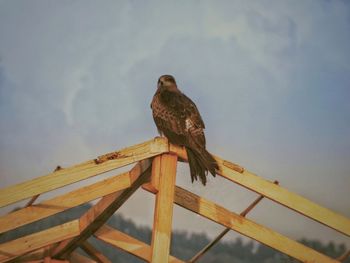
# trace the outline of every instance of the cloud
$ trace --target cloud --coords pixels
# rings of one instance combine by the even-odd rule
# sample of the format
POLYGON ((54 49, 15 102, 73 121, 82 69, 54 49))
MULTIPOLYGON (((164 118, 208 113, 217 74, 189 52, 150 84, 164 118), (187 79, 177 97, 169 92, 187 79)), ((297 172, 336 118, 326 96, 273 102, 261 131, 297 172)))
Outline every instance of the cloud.
MULTIPOLYGON (((5 171, 7 184, 50 171, 57 164, 81 161, 102 153, 146 140, 156 135, 149 105, 155 91, 157 78, 166 72, 175 75, 181 90, 196 102, 206 123, 208 144, 210 150, 226 158, 240 163, 270 179, 282 179, 284 184, 298 192, 319 199, 320 203, 327 203, 323 188, 326 184, 330 192, 346 193, 350 147, 348 138, 350 109, 348 101, 350 80, 349 25, 350 8, 346 2, 336 1, 281 2, 277 1, 203 1, 196 3, 185 1, 125 2, 105 1, 97 6, 94 1, 56 2, 31 1, 30 3, 3 1, 0 5, 0 53, 2 69, 0 73, 1 169, 5 171), (310 181, 319 182, 310 189, 310 181), (26 171, 31 167, 30 176, 26 171), (17 166, 19 158, 22 166, 17 166)), ((234 196, 230 200, 217 194, 214 186, 203 190, 211 198, 218 198, 230 204, 244 197, 234 196)), ((330 205, 349 211, 344 195, 335 196, 330 205)), ((197 191, 197 186, 190 186, 185 173, 180 182, 197 191)))

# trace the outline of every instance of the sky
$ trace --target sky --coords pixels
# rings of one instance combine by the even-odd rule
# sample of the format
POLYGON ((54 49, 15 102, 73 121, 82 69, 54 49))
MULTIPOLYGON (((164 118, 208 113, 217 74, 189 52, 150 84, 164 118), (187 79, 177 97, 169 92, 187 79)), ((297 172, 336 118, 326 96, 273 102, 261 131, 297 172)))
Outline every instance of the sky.
MULTIPOLYGON (((74 1, 0 0, 0 188, 11 185, 49 173, 58 165, 65 167, 88 160, 105 153, 143 142, 158 135, 153 121, 150 106, 159 75, 172 74, 176 78, 179 88, 196 103, 206 125, 207 148, 210 152, 237 163, 268 180, 278 180, 282 186, 334 211, 350 217, 350 51, 350 3, 346 1, 286 1, 268 0, 258 1, 102 1, 78 0, 74 1)), ((248 217, 294 239, 305 237, 350 244, 349 238, 265 199, 248 217)), ((237 213, 255 199, 256 195, 223 179, 210 177, 206 188, 198 182, 191 184, 187 166, 180 164, 176 183, 237 213)), ((121 213, 141 224, 152 225, 154 198, 140 190, 121 209, 121 213)), ((202 232, 214 236, 222 230, 221 226, 176 207, 173 225, 175 229, 202 232)), ((240 235, 231 232, 226 238, 233 239, 240 235)))

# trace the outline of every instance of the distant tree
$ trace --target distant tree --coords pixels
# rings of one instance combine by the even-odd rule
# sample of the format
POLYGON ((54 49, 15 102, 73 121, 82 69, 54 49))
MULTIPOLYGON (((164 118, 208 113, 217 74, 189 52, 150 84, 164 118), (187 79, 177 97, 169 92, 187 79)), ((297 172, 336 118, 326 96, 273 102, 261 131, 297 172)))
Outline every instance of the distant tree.
MULTIPOLYGON (((233 241, 220 242, 208 251, 199 261, 201 263, 225 263, 229 262, 240 263, 293 263, 297 261, 264 245, 251 242, 244 242, 240 237, 233 241)), ((2 234, 0 238, 1 243, 38 231, 72 220, 81 216, 90 206, 84 205, 56 215, 2 234)), ((185 261, 190 259, 212 240, 204 233, 190 233, 186 231, 174 231, 172 235, 171 254, 185 261)), ((120 214, 116 214, 108 220, 108 224, 144 242, 150 244, 151 240, 151 230, 149 227, 136 225, 132 220, 126 218, 120 214)), ((88 240, 113 262, 121 262, 140 263, 145 261, 143 261, 125 252, 110 246, 92 237, 88 240)), ((300 242, 333 258, 336 258, 345 253, 347 247, 343 244, 338 245, 333 242, 325 244, 317 240, 312 240, 302 239, 300 242)), ((344 262, 350 263, 350 258, 344 262)))

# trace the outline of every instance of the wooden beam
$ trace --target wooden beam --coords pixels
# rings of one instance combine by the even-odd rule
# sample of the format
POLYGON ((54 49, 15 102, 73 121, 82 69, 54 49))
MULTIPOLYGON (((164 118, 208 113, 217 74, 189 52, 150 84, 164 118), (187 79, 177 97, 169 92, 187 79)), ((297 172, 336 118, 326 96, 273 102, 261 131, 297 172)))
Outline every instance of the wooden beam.
POLYGON ((5 262, 20 256, 28 252, 44 247, 53 243, 59 242, 66 239, 74 237, 80 234, 79 224, 79 220, 74 220, 67 223, 57 226, 32 234, 23 237, 1 244, 0 245, 0 262, 5 262))
MULTIPOLYGON (((338 231, 350 237, 350 219, 343 216, 319 205, 299 195, 289 191, 286 189, 260 177, 242 168, 238 165, 233 164, 218 157, 214 156, 219 166, 217 173, 227 179, 264 196, 269 199, 289 208, 299 213, 325 225, 338 231)), ((187 155, 185 150, 181 147, 170 145, 170 151, 179 155, 182 159, 187 160, 187 155)))
MULTIPOLYGON (((198 261, 198 259, 202 257, 205 253, 217 243, 232 229, 228 227, 226 227, 219 235, 201 250, 188 261, 189 263, 193 263, 198 261)), ((245 216, 265 197, 261 195, 253 201, 247 208, 240 213, 240 216, 246 217, 245 216)), ((278 180, 273 183, 278 184, 278 180)))
POLYGON ((230 211, 210 201, 196 195, 186 190, 176 186, 175 193, 175 202, 179 205, 187 209, 203 216, 211 220, 238 232, 246 236, 256 240, 266 245, 279 251, 303 262, 320 262, 324 263, 339 262, 324 255, 295 241, 288 238, 274 231, 230 211))
POLYGON ((29 207, 29 206, 33 205, 33 203, 37 200, 40 195, 40 194, 33 196, 27 203, 25 206, 25 207, 29 207))
POLYGON ((31 262, 38 261, 43 259, 47 253, 47 249, 45 248, 41 248, 37 250, 35 250, 33 251, 23 255, 24 256, 17 257, 14 259, 5 262, 9 263, 24 262, 31 262))
POLYGON ((151 169, 150 168, 151 163, 150 160, 144 160, 134 167, 130 172, 130 177, 132 182, 131 187, 121 191, 114 193, 108 195, 104 197, 94 206, 89 209, 85 214, 80 217, 79 222, 81 233, 80 235, 70 240, 62 242, 59 247, 55 250, 53 254, 55 258, 64 258, 66 257, 79 246, 104 224, 123 203, 149 178, 151 169))
POLYGON ((161 263, 168 262, 169 260, 170 245, 172 228, 173 203, 174 197, 174 191, 176 175, 177 155, 169 154, 164 154, 161 156, 160 167, 160 175, 155 174, 156 178, 159 178, 159 184, 158 191, 156 195, 152 239, 151 248, 152 246, 151 263, 161 263))
POLYGON ((299 195, 289 191, 286 189, 260 177, 248 171, 244 171, 243 173, 239 173, 222 165, 219 164, 220 170, 219 174, 225 178, 263 195, 271 200, 276 202, 312 219, 338 231, 350 237, 350 219, 347 218, 315 203, 299 195))
POLYGON ((152 163, 152 168, 151 177, 150 181, 143 185, 142 188, 146 187, 147 189, 152 188, 152 192, 155 193, 157 193, 159 188, 159 181, 161 165, 161 156, 163 155, 159 155, 155 157, 154 156, 152 163))
POLYGON ((72 263, 97 263, 96 261, 82 255, 76 252, 73 252, 69 257, 69 261, 72 263))
POLYGON ((60 169, 52 173, 12 186, 0 189, 0 208, 8 205, 34 196, 43 193, 80 181, 102 173, 152 157, 168 151, 168 144, 166 138, 155 138, 155 139, 133 146, 105 155, 101 156, 96 159, 85 162, 68 168, 60 169))
POLYGON ((36 221, 58 213, 101 197, 126 188, 131 186, 130 173, 126 171, 126 173, 121 174, 87 186, 74 190, 68 193, 28 207, 21 209, 0 217, 0 233, 2 233, 16 228, 36 221))
POLYGON ((93 259, 99 263, 111 263, 111 261, 98 250, 87 241, 85 241, 80 247, 93 259))
MULTIPOLYGON (((25 207, 29 207, 29 206, 33 205, 34 202, 39 198, 40 194, 36 194, 38 195, 33 196, 27 203, 25 206, 25 207)), ((54 169, 54 172, 60 170, 61 168, 62 167, 58 166, 54 169)))
MULTIPOLYGON (((115 247, 127 252, 145 261, 150 262, 151 258, 151 248, 149 245, 113 228, 106 225, 104 225, 95 233, 95 237, 100 240, 115 247)), ((182 261, 170 255, 169 263, 180 263, 184 261, 182 261)))
POLYGON ((345 253, 337 258, 337 260, 341 262, 345 262, 350 256, 350 250, 346 251, 345 252, 345 253))

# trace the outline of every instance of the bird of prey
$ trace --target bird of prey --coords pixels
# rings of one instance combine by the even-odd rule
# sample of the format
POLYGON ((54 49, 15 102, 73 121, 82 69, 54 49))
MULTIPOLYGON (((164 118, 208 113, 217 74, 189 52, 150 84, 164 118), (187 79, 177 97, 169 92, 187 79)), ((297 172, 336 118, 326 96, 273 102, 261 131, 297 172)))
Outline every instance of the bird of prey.
POLYGON ((215 160, 212 156, 206 149, 206 141, 204 133, 205 125, 196 106, 193 101, 180 91, 173 76, 169 75, 164 75, 159 78, 157 86, 157 90, 152 100, 151 105, 154 120, 160 134, 168 138, 169 142, 177 145, 184 146, 187 152, 188 159, 192 183, 195 180, 200 179, 203 185, 205 185, 207 180, 206 176, 208 171, 215 177, 215 169, 219 169, 215 160))

